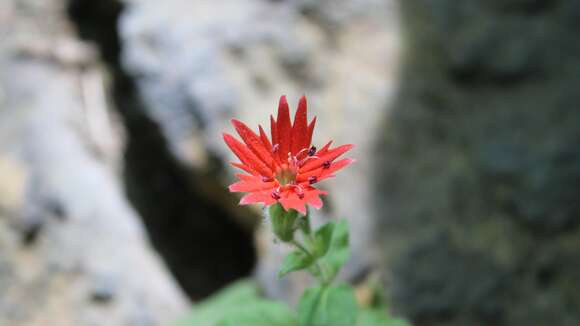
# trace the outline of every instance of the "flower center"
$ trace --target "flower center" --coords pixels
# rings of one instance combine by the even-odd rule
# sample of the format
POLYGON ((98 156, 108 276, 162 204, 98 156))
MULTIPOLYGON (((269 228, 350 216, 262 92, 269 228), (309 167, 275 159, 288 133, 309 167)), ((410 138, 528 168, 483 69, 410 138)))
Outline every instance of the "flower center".
POLYGON ((278 169, 276 174, 275 177, 278 182, 282 186, 295 182, 297 173, 296 171, 297 170, 292 168, 285 164, 278 169))
MULTIPOLYGON (((288 154, 287 163, 283 163, 276 169, 275 178, 281 186, 292 185, 296 185, 296 178, 300 167, 304 165, 307 160, 317 158, 315 155, 316 151, 316 147, 312 146, 301 150, 294 156, 290 151, 288 154)), ((279 147, 277 143, 273 147, 275 153, 279 147)))

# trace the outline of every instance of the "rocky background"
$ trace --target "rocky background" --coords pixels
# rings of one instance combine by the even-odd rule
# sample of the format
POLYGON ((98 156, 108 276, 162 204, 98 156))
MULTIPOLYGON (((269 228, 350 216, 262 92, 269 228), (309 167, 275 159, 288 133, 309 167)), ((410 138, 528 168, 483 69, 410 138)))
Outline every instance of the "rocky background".
POLYGON ((580 0, 441 0, 221 0, 1 0, 0 5, 0 325, 167 325, 184 315, 192 305, 238 278, 255 276, 268 296, 293 303, 311 280, 301 274, 280 280, 275 275, 285 247, 273 242, 258 207, 237 207, 238 197, 225 191, 234 171, 226 163, 234 158, 221 141, 222 131, 233 132, 228 120, 235 117, 253 126, 266 123, 281 94, 287 94, 292 106, 302 94, 308 95, 311 116, 318 116, 315 146, 328 141, 357 144, 351 155, 357 163, 323 186, 333 191, 313 221, 337 217, 350 219, 353 256, 340 278, 358 285, 381 274, 393 308, 420 326, 462 325, 579 325, 579 317, 580 126, 578 80, 580 73, 580 0))
POLYGON ((376 164, 376 193, 382 194, 376 205, 381 226, 384 254, 392 273, 389 277, 392 297, 397 309, 412 319, 415 325, 578 325, 580 321, 580 255, 580 117, 578 84, 580 80, 580 1, 432 1, 411 0, 401 2, 407 54, 401 76, 401 86, 392 112, 381 133, 376 164))
POLYGON ((233 132, 228 120, 235 117, 251 125, 266 124, 281 94, 287 94, 293 106, 302 94, 308 95, 311 115, 319 118, 314 144, 320 145, 331 138, 337 143, 355 143, 356 165, 324 185, 333 190, 323 211, 316 213, 318 222, 333 216, 351 219, 354 256, 342 277, 358 283, 377 270, 380 249, 374 241, 370 183, 374 133, 396 89, 399 52, 398 8, 393 1, 363 0, 341 1, 248 1, 44 0, 5 0, 0 3, 0 325, 165 325, 185 314, 191 302, 202 299, 235 279, 255 275, 268 295, 293 302, 311 280, 298 276, 279 282, 275 272, 285 249, 264 232, 259 207, 238 208, 237 198, 224 190, 234 171, 225 163, 234 158, 221 142, 221 131, 233 132))

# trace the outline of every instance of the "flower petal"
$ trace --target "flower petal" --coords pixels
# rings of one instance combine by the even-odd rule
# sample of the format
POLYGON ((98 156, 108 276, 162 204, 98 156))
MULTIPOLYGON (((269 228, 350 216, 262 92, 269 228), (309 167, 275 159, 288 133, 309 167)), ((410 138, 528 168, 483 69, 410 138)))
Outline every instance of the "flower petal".
POLYGON ((229 186, 229 191, 232 192, 252 192, 264 190, 271 189, 275 187, 275 183, 274 182, 270 182, 266 183, 262 182, 257 183, 255 182, 240 181, 233 184, 229 186))
POLYGON ((328 151, 324 154, 320 156, 316 159, 308 161, 305 165, 300 168, 300 173, 304 173, 320 167, 326 162, 331 162, 341 155, 354 147, 355 146, 351 144, 346 144, 348 145, 343 145, 336 148, 328 151))
POLYGON ((277 124, 272 115, 270 115, 270 124, 271 134, 272 144, 274 145, 279 144, 279 141, 277 124))
MULTIPOLYGON (((262 126, 259 126, 260 137, 262 142, 267 150, 271 155, 274 161, 273 164, 278 164, 280 163, 278 155, 274 154, 272 145, 269 140, 262 126)), ((272 166, 272 171, 275 171, 275 166, 272 166)))
POLYGON ((266 165, 266 166, 271 167, 273 162, 273 159, 271 151, 267 150, 262 141, 249 127, 240 121, 233 118, 231 121, 237 132, 246 144, 266 165))
POLYGON ((248 175, 241 173, 235 173, 234 175, 240 179, 240 180, 247 181, 253 181, 258 182, 256 181, 261 181, 261 177, 256 176, 252 175, 248 175))
POLYGON ((290 122, 290 118, 289 107, 286 98, 286 96, 282 96, 280 99, 277 117, 276 123, 277 127, 278 136, 279 152, 279 156, 282 162, 287 160, 287 156, 290 150, 290 143, 291 139, 292 127, 290 122))
POLYGON ((307 120, 307 106, 306 97, 302 96, 299 102, 297 111, 296 111, 292 128, 291 141, 291 152, 295 155, 301 150, 307 147, 309 143, 307 144, 308 139, 307 120))
POLYGON ((319 157, 327 153, 330 147, 333 142, 332 140, 331 140, 320 149, 319 149, 315 155, 319 157))
POLYGON ((320 199, 319 194, 320 193, 312 192, 306 192, 305 198, 306 202, 315 208, 318 209, 322 208, 323 204, 323 201, 320 199))
POLYGON ((240 205, 246 205, 256 203, 263 203, 266 205, 270 205, 276 202, 276 200, 272 198, 270 193, 265 192, 254 192, 246 195, 242 197, 240 201, 240 205))
POLYGON ((327 169, 322 169, 321 174, 318 178, 318 182, 319 181, 332 177, 334 172, 335 172, 355 162, 355 160, 353 159, 347 158, 335 162, 331 164, 331 166, 327 169))
POLYGON ((250 149, 230 135, 224 132, 223 136, 224 140, 228 146, 241 161, 245 165, 265 176, 271 176, 272 172, 269 167, 266 166, 250 149))
POLYGON ((260 124, 259 127, 260 138, 264 146, 267 150, 271 152, 272 150, 272 145, 267 136, 264 130, 260 124))
POLYGON ((260 175, 258 174, 260 173, 255 170, 244 164, 242 164, 234 162, 230 162, 231 165, 237 168, 242 169, 242 170, 247 172, 253 175, 260 175))
POLYGON ((279 201, 285 210, 294 209, 303 214, 306 214, 305 202, 304 199, 300 199, 293 191, 290 191, 285 193, 287 195, 280 199, 279 200, 279 201))

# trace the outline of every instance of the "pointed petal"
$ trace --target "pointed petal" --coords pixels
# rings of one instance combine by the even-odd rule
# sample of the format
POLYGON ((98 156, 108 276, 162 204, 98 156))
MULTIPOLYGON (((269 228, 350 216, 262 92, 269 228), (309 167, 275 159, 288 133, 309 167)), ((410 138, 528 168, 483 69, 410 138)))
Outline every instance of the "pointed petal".
POLYGON ((265 205, 269 205, 275 202, 275 200, 270 196, 272 195, 266 192, 254 192, 246 195, 242 197, 240 201, 240 205, 246 205, 256 203, 264 203, 265 205))
POLYGON ((305 165, 300 168, 300 173, 304 173, 314 169, 316 169, 323 165, 324 162, 332 162, 338 157, 354 147, 355 146, 351 144, 346 144, 348 145, 343 145, 331 150, 320 156, 316 159, 308 161, 305 165))
POLYGON ((241 161, 247 166, 265 176, 269 176, 272 175, 272 171, 247 147, 232 136, 224 132, 223 136, 224 140, 228 146, 241 161))
POLYGON ((259 127, 260 138, 264 146, 267 150, 271 152, 272 148, 272 145, 269 140, 264 130, 260 124, 259 127))
POLYGON ((287 196, 280 199, 279 201, 282 205, 285 210, 287 211, 290 209, 294 209, 303 214, 306 214, 305 202, 304 199, 300 199, 294 192, 289 192, 287 196))
POLYGON ((276 186, 274 182, 257 182, 245 181, 241 181, 233 184, 229 186, 229 191, 232 192, 254 192, 264 190, 272 189, 276 186))
POLYGON ((259 177, 252 175, 248 175, 241 173, 235 173, 234 175, 240 179, 240 180, 247 181, 253 181, 258 182, 256 181, 261 181, 261 177, 259 177))
MULTIPOLYGON (((262 126, 259 126, 260 137, 262 142, 267 150, 271 155, 275 163, 279 164, 280 163, 278 155, 273 153, 273 147, 268 138, 262 126)), ((273 172, 275 169, 275 167, 272 167, 273 172)))
POLYGON ((308 146, 307 141, 308 141, 307 118, 307 101, 305 96, 302 96, 299 101, 298 108, 295 114, 292 130, 291 139, 291 150, 294 156, 301 150, 308 146))
POLYGON ((270 115, 270 125, 272 144, 274 145, 279 144, 277 124, 272 115, 270 115))
POLYGON ((285 95, 280 98, 276 124, 277 126, 278 137, 279 151, 279 156, 282 161, 286 161, 288 153, 290 150, 290 146, 292 127, 291 128, 289 108, 285 95))
POLYGON ((263 144, 261 139, 246 125, 240 121, 233 118, 231 121, 237 132, 245 143, 251 149, 254 154, 259 157, 266 166, 271 167, 273 162, 272 154, 263 144))
POLYGON ((331 140, 320 149, 319 149, 315 155, 319 157, 327 153, 330 147, 333 142, 332 140, 331 140))
POLYGON ((356 160, 346 158, 348 159, 343 159, 333 163, 331 165, 328 169, 322 169, 320 176, 318 177, 318 181, 319 181, 335 176, 332 174, 343 168, 355 162, 356 160))
POLYGON ((238 163, 234 162, 230 162, 231 165, 235 167, 243 170, 253 175, 259 175, 259 173, 255 170, 243 164, 238 163))
POLYGON ((306 202, 310 205, 317 209, 318 209, 322 208, 323 204, 322 200, 320 199, 319 194, 318 192, 311 191, 307 191, 305 197, 306 202))

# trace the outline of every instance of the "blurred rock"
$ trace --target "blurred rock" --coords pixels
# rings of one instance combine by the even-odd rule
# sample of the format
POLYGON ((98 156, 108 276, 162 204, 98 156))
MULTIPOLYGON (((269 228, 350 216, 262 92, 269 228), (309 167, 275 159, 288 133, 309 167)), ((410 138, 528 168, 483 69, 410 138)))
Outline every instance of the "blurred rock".
POLYGON ((580 111, 576 108, 580 98, 577 86, 580 81, 580 49, 578 41, 580 1, 405 1, 402 6, 409 38, 406 42, 408 56, 394 110, 383 128, 382 142, 377 147, 381 158, 376 162, 377 180, 375 197, 386 262, 392 269, 391 283, 394 306, 412 319, 417 326, 447 325, 576 325, 580 323, 580 299, 577 283, 580 277, 580 200, 580 111))
POLYGON ((25 171, 19 162, 8 156, 0 156, 0 180, 3 180, 0 183, 0 212, 6 216, 14 216, 18 215, 24 205, 24 197, 26 180, 27 176, 25 171))
POLYGON ((144 325, 133 320, 147 310, 149 325, 164 325, 174 320, 184 311, 187 301, 155 253, 151 250, 138 217, 127 203, 116 174, 121 140, 105 96, 107 83, 93 50, 74 36, 66 15, 64 1, 8 0, 0 3, 0 29, 3 40, 0 44, 0 319, 1 325, 144 325), (94 282, 101 274, 115 281, 105 287, 94 282), (109 297, 108 305, 99 304, 90 299, 96 292, 99 298, 109 297))
MULTIPOLYGON (((186 151, 196 158, 207 158, 207 164, 187 165, 172 145, 171 137, 158 126, 164 120, 148 111, 151 105, 136 87, 136 78, 129 75, 120 62, 120 55, 126 47, 121 41, 117 28, 120 14, 124 7, 118 0, 71 0, 68 11, 81 37, 96 44, 112 78, 111 97, 126 134, 126 143, 123 153, 122 177, 129 200, 141 217, 153 246, 162 256, 181 287, 193 300, 199 300, 237 279, 249 275, 256 261, 252 238, 257 215, 248 209, 239 209, 234 197, 227 190, 219 174, 222 165, 204 147, 197 147, 198 151, 186 151)), ((194 148, 190 142, 185 142, 180 148, 194 148)))
MULTIPOLYGON (((275 111, 279 95, 287 94, 292 105, 296 105, 299 96, 306 93, 310 102, 310 115, 319 117, 315 140, 315 146, 334 138, 336 144, 353 142, 357 146, 350 155, 358 159, 357 164, 323 186, 333 190, 327 201, 326 210, 315 214, 319 223, 329 216, 348 218, 351 222, 354 255, 344 277, 350 277, 374 264, 376 248, 370 235, 373 225, 371 217, 369 184, 372 177, 369 166, 373 156, 371 144, 381 116, 394 91, 398 53, 397 9, 391 1, 358 0, 348 1, 182 1, 176 0, 162 1, 129 0, 122 14, 120 25, 123 67, 135 81, 151 115, 161 126, 175 156, 189 166, 203 165, 206 158, 199 149, 206 149, 227 161, 235 159, 222 143, 222 131, 233 132, 228 119, 238 118, 257 128, 257 123, 268 126, 268 116, 275 111)), ((263 234, 258 242, 264 252, 257 273, 272 296, 295 300, 304 285, 301 280, 278 281, 276 273, 284 250, 272 242, 268 234, 263 234)))

